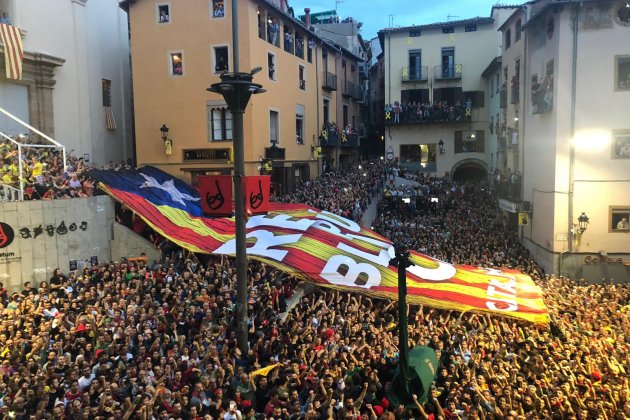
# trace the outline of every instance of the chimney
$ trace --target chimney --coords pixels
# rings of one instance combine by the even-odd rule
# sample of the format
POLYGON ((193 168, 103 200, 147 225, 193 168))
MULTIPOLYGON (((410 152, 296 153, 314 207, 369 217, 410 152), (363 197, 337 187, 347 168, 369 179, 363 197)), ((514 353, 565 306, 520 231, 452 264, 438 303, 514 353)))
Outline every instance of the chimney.
POLYGON ((280 0, 280 7, 281 11, 286 13, 287 11, 287 1, 285 0, 280 0))
POLYGON ((310 8, 304 8, 305 16, 305 24, 307 28, 308 29, 310 30, 311 21, 310 16, 310 8))

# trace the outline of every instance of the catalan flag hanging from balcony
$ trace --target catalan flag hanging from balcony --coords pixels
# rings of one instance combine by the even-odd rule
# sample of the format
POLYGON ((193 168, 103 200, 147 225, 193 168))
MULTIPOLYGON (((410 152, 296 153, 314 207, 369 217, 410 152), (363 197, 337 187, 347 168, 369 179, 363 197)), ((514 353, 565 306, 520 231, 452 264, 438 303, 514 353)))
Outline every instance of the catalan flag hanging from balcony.
POLYGON ((22 74, 23 49, 20 29, 15 26, 7 24, 0 24, 0 37, 4 46, 4 50, 6 73, 6 77, 9 79, 22 80, 22 74))

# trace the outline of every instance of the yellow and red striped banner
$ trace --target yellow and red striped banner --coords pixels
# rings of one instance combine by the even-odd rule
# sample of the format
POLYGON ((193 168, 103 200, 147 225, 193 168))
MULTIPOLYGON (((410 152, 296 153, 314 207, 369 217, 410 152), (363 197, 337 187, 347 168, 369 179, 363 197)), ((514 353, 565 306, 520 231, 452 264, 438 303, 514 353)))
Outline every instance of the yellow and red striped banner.
POLYGON ((22 80, 22 75, 23 49, 20 29, 15 26, 7 24, 0 24, 0 37, 4 46, 6 77, 9 79, 22 80))
MULTIPOLYGON (((250 217, 246 223, 248 257, 257 259, 302 279, 322 286, 384 298, 397 299, 398 287, 397 268, 390 263, 395 254, 391 241, 343 217, 299 204, 272 203, 269 214, 250 217)), ((407 282, 408 302, 444 309, 493 313, 539 323, 548 323, 548 314, 542 298, 542 292, 527 275, 512 269, 487 269, 451 264, 411 251, 410 258, 415 265, 407 268, 407 282)), ((235 255, 235 218, 210 218, 204 216, 199 204, 201 198, 188 186, 181 186, 182 182, 167 178, 154 168, 144 169, 138 181, 127 174, 116 175, 113 171, 95 171, 95 178, 101 180, 100 187, 140 216, 159 233, 183 247, 194 252, 235 255)))

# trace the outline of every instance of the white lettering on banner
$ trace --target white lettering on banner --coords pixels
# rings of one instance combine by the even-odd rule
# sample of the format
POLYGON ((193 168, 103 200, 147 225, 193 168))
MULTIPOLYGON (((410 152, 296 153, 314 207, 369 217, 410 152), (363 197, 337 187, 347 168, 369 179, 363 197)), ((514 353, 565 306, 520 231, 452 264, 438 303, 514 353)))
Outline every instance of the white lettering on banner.
POLYGON ((513 278, 506 282, 502 282, 495 279, 491 279, 487 289, 488 302, 486 302, 486 306, 490 309, 498 311, 509 312, 518 310, 516 284, 516 282, 513 278))
POLYGON ((309 209, 308 211, 316 214, 316 218, 326 220, 336 225, 354 232, 358 232, 361 230, 359 225, 355 222, 332 213, 326 211, 316 212, 309 209))
POLYGON ((272 217, 265 215, 251 216, 247 222, 247 228, 251 228, 261 226, 271 226, 302 231, 306 231, 309 227, 318 222, 315 220, 304 218, 296 220, 289 220, 293 218, 293 216, 284 214, 280 214, 272 217))
POLYGON ((335 255, 328 260, 320 275, 325 280, 334 285, 368 288, 380 285, 381 281, 381 274, 378 268, 370 264, 362 263, 358 263, 349 257, 341 255, 335 255), (367 274, 367 281, 363 284, 356 283, 360 274, 367 274), (345 276, 339 273, 339 269, 344 265, 349 268, 345 276))
POLYGON ((455 276, 456 272, 456 268, 450 264, 438 261, 438 267, 434 269, 426 268, 417 265, 413 265, 407 268, 407 271, 425 280, 432 281, 442 281, 450 279, 455 276))
POLYGON ((388 267, 390 262, 391 258, 386 250, 381 250, 377 256, 373 254, 356 249, 350 246, 343 243, 339 243, 337 248, 362 258, 368 261, 371 261, 384 267, 388 267))
MULTIPOLYGON (((247 238, 255 238, 257 239, 255 243, 252 247, 247 248, 247 253, 251 255, 257 255, 271 258, 277 261, 281 262, 288 252, 289 251, 269 249, 274 246, 283 245, 298 242, 302 236, 301 234, 283 235, 275 235, 271 232, 264 230, 256 230, 247 234, 247 238)), ((234 254, 236 251, 236 239, 231 239, 214 251, 214 253, 223 254, 234 254)))

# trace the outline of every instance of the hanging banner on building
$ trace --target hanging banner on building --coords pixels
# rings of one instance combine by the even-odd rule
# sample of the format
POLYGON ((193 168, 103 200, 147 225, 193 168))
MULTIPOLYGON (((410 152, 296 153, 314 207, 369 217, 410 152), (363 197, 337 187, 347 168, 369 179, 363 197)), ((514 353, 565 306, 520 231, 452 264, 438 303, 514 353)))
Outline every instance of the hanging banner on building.
POLYGON ((270 176, 266 175, 262 175, 260 176, 246 176, 243 180, 243 185, 245 212, 248 215, 266 214, 269 210, 270 196, 270 176))
POLYGON ((217 176, 198 176, 198 184, 201 206, 204 214, 216 216, 222 216, 231 215, 233 211, 232 198, 233 198, 232 189, 232 177, 228 175, 221 175, 217 176))
MULTIPOLYGON (((397 299, 397 268, 389 263, 395 254, 391 241, 348 219, 300 204, 270 203, 269 214, 249 217, 246 227, 249 256, 289 272, 303 280, 346 291, 363 293, 377 297, 397 299)), ((145 167, 138 171, 94 171, 93 175, 99 182, 102 189, 134 211, 158 232, 174 242, 194 252, 233 255, 236 247, 234 218, 210 218, 204 217, 198 192, 188 185, 155 168, 145 167)), ((436 308, 469 311, 488 312, 540 323, 548 322, 547 310, 542 299, 542 292, 528 276, 516 270, 501 270, 452 265, 412 251, 410 258, 414 265, 407 269, 408 300, 410 304, 422 304, 436 308)))

